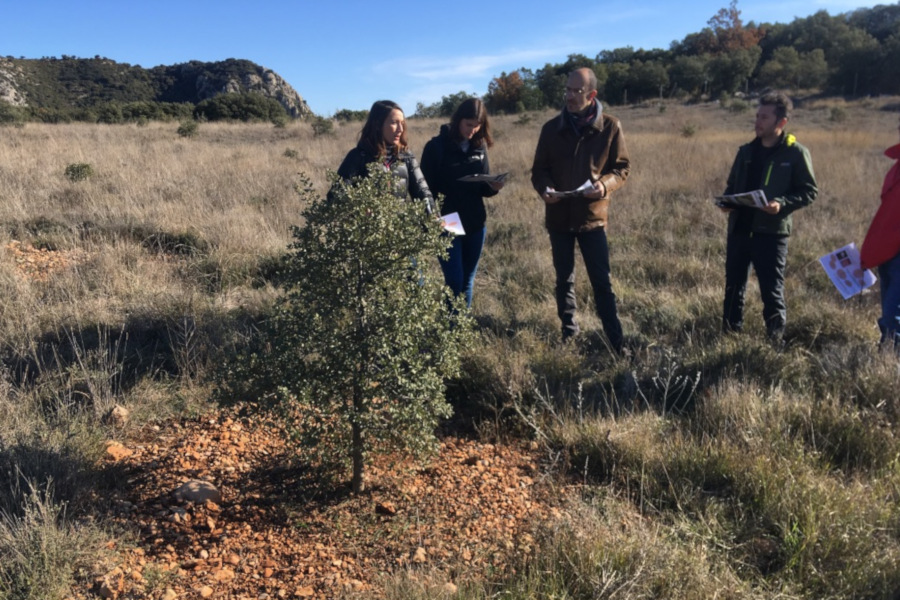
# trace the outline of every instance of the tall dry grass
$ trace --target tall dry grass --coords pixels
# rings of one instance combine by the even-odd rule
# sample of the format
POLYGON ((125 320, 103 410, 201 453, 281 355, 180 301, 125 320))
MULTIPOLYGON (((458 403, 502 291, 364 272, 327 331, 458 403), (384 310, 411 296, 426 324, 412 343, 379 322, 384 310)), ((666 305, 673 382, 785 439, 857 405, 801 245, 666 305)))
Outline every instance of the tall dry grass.
MULTIPOLYGON (((468 352, 464 376, 452 383, 453 403, 483 436, 535 435, 556 456, 570 457, 563 475, 578 479, 583 498, 567 519, 542 532, 542 557, 502 582, 464 582, 458 597, 811 598, 892 597, 900 588, 900 491, 897 359, 876 350, 877 293, 843 302, 816 261, 823 253, 861 238, 875 209, 887 161, 880 153, 896 141, 896 114, 878 110, 887 100, 843 105, 847 120, 835 122, 826 103, 799 108, 790 128, 811 151, 821 190, 817 202, 796 215, 787 271, 788 347, 780 352, 765 344, 756 283, 748 291, 746 335, 719 336, 726 218, 710 202, 722 189, 737 146, 752 138, 752 111, 734 112, 715 105, 613 107, 610 111, 621 119, 634 166, 629 182, 612 201, 609 231, 613 277, 631 357, 622 360, 607 350, 580 262, 576 289, 585 338, 576 346, 559 346, 552 271, 541 202, 530 186, 529 169, 539 127, 554 113, 494 118, 493 170, 510 172, 509 184, 489 202, 488 239, 476 283, 473 313, 479 324, 478 342, 468 352)), ((276 294, 275 273, 302 208, 292 186, 306 173, 321 194, 329 187, 326 175, 355 143, 360 124, 338 125, 333 136, 317 136, 303 122, 286 126, 202 124, 193 139, 178 137, 175 124, 142 125, 39 125, 3 129, 0 156, 0 468, 15 484, 0 490, 9 535, 0 536, 0 557, 15 550, 40 501, 47 515, 63 500, 77 512, 86 489, 114 485, 96 462, 105 438, 129 434, 129 428, 199 409, 225 352, 248 341, 276 294), (59 263, 44 280, 25 276, 14 241, 46 249, 59 263), (122 432, 102 423, 102 415, 115 403, 131 408, 136 420, 122 432), (95 175, 77 183, 65 178, 67 164, 90 163, 95 175), (36 500, 27 493, 53 480, 56 492, 36 500)), ((410 137, 417 154, 441 124, 437 120, 410 120, 410 137)), ((431 597, 428 588, 397 581, 391 597, 431 597)), ((69 548, 70 561, 54 561, 61 578, 78 567, 81 553, 69 548)), ((64 518, 56 520, 61 532, 77 540, 64 518)), ((80 548, 97 543, 91 531, 80 548)))

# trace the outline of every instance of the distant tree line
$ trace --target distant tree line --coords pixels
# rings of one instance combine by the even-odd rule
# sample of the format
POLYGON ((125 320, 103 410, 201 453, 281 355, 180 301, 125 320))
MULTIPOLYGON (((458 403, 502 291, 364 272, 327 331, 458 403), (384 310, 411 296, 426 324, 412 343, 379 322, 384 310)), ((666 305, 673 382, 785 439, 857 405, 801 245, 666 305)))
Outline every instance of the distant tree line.
MULTIPOLYGON (((671 44, 669 49, 636 50, 630 46, 600 52, 593 58, 580 54, 569 55, 564 63, 546 65, 538 70, 523 68, 493 78, 483 98, 491 113, 513 113, 561 106, 567 73, 576 68, 589 67, 597 75, 600 97, 611 104, 639 103, 658 98, 673 98, 690 101, 705 98, 719 99, 739 92, 752 93, 767 89, 805 90, 850 97, 900 93, 900 2, 833 16, 822 10, 806 18, 798 18, 789 24, 744 24, 735 0, 723 8, 708 21, 707 27, 671 44)), ((467 93, 459 92, 428 106, 418 104, 416 114, 420 116, 448 116, 467 93)))
POLYGON ((0 124, 31 121, 51 123, 61 123, 77 121, 112 124, 123 123, 145 123, 151 121, 183 121, 187 119, 195 119, 201 121, 213 121, 230 120, 235 121, 285 123, 289 118, 285 110, 277 100, 254 93, 231 93, 219 95, 196 104, 147 101, 121 103, 114 101, 83 107, 50 108, 36 107, 17 107, 0 100, 0 124))

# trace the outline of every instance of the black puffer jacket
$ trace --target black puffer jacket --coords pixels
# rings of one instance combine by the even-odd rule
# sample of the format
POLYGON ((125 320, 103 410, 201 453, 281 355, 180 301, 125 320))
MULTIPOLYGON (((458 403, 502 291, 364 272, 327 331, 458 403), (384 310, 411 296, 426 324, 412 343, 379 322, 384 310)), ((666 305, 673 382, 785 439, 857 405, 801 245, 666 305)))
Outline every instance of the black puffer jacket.
MULTIPOLYGON (((383 163, 385 167, 390 169, 396 183, 395 194, 402 199, 410 197, 424 202, 429 215, 435 214, 436 210, 434 200, 425 178, 414 155, 410 153, 404 152, 383 163)), ((338 169, 338 174, 347 184, 355 177, 368 177, 368 164, 376 161, 377 157, 363 147, 357 146, 349 152, 338 169)))
POLYGON ((421 167, 430 188, 434 194, 444 194, 444 199, 441 209, 441 214, 459 213, 463 227, 467 231, 474 231, 483 227, 486 220, 486 213, 483 198, 498 194, 485 182, 462 182, 457 180, 461 177, 476 174, 486 174, 490 172, 488 157, 484 147, 474 148, 470 145, 468 151, 464 152, 457 141, 452 139, 448 125, 443 125, 438 136, 431 139, 423 150, 421 167))

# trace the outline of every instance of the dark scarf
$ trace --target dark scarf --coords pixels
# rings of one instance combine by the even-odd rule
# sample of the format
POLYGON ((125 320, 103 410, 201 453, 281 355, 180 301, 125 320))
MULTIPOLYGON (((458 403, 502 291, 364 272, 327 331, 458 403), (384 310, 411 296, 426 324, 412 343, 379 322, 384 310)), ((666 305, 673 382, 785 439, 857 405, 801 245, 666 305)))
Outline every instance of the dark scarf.
POLYGON ((599 104, 595 99, 585 110, 580 113, 570 113, 566 107, 565 111, 568 116, 569 120, 576 132, 579 135, 583 132, 585 128, 591 125, 595 120, 597 116, 599 108, 599 104))

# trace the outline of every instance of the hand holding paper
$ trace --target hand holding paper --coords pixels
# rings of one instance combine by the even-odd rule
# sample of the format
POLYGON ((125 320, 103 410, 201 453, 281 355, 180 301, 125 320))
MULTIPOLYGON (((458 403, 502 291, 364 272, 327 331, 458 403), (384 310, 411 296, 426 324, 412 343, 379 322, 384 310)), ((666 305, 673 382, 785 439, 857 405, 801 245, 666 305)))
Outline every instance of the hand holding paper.
POLYGON ((569 191, 563 191, 549 190, 545 191, 545 195, 549 196, 556 199, 579 197, 583 197, 585 193, 595 190, 594 184, 589 179, 576 189, 569 191))

